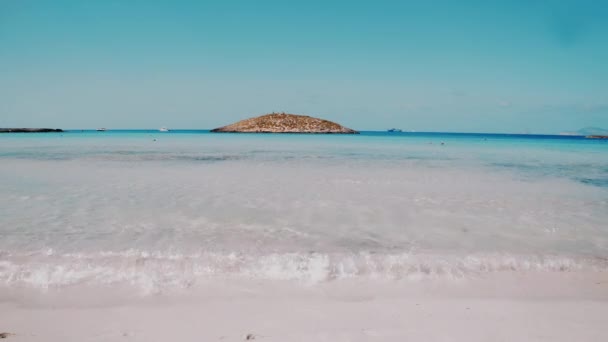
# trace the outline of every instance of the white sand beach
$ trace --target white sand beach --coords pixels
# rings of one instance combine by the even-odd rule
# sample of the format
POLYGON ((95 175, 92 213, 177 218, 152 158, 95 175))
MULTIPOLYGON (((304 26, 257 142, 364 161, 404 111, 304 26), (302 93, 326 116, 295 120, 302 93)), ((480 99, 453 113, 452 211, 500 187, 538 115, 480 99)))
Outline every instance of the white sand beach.
POLYGON ((0 342, 362 342, 608 342, 608 1, 585 0, 491 1, 358 1, 0 0, 0 342))
POLYGON ((50 291, 43 295, 24 294, 20 297, 12 293, 10 302, 3 298, 0 308, 0 330, 15 334, 7 336, 7 341, 43 341, 47 342, 86 341, 240 341, 250 339, 262 341, 601 341, 608 340, 607 320, 608 312, 608 274, 566 272, 539 274, 508 273, 470 280, 431 280, 395 282, 371 281, 339 281, 314 285, 297 284, 282 282, 217 282, 171 295, 123 297, 105 297, 102 290, 96 294, 73 292, 68 296, 50 291))

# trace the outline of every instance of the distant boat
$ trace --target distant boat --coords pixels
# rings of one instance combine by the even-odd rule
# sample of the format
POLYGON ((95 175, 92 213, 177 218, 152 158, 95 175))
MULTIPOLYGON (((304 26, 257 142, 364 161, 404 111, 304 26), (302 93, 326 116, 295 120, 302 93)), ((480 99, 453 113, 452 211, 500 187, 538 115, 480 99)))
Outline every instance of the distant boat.
POLYGON ((96 131, 106 131, 106 128, 97 128, 96 131))
POLYGON ((164 127, 163 127, 158 130, 161 132, 167 132, 170 130, 168 128, 164 127))
POLYGON ((402 129, 394 128, 390 128, 392 129, 389 129, 386 131, 391 132, 402 132, 402 129))

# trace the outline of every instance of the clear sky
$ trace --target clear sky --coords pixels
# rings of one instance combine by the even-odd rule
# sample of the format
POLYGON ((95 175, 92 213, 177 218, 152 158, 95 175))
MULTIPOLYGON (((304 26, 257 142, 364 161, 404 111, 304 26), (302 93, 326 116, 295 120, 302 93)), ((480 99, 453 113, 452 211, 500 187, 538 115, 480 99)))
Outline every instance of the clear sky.
POLYGON ((509 132, 554 133, 589 126, 608 127, 608 1, 490 1, 266 1, 262 0, 218 1, 62 1, 0 0, 0 127, 123 128, 212 128, 251 116, 277 111, 320 116, 359 130, 382 130, 393 127, 422 131, 509 132))

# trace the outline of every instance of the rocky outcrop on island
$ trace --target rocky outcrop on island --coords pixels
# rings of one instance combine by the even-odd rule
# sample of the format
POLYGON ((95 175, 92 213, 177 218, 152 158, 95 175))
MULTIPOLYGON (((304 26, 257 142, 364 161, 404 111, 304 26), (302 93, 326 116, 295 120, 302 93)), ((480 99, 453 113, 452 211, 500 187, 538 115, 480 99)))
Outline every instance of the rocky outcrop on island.
POLYGON ((326 120, 303 115, 280 113, 272 113, 248 119, 247 119, 225 126, 211 130, 211 132, 242 133, 306 133, 329 134, 359 134, 355 130, 342 126, 334 122, 326 120))
POLYGON ((65 132, 61 129, 43 128, 0 128, 0 133, 39 133, 58 132, 65 132))
POLYGON ((590 136, 586 136, 586 138, 591 139, 608 139, 608 135, 588 135, 590 136))

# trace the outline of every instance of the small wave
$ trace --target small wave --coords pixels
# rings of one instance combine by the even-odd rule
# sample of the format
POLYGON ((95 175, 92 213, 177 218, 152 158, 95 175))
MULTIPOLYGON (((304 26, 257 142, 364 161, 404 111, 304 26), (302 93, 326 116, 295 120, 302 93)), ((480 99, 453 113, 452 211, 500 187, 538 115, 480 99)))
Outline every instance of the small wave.
POLYGON ((416 280, 428 278, 464 278, 492 272, 541 272, 600 271, 608 270, 608 261, 604 259, 579 259, 557 256, 531 256, 497 254, 454 256, 445 256, 414 254, 377 254, 369 253, 347 254, 294 253, 259 255, 202 253, 187 255, 130 250, 121 252, 77 253, 59 254, 49 250, 34 253, 17 255, 1 251, 0 270, 0 282, 6 286, 45 289, 54 289, 82 285, 100 286, 125 285, 135 288, 144 294, 156 293, 191 287, 201 280, 216 278, 238 278, 264 280, 296 281, 308 284, 312 284, 342 279, 361 278, 391 280, 416 280))

